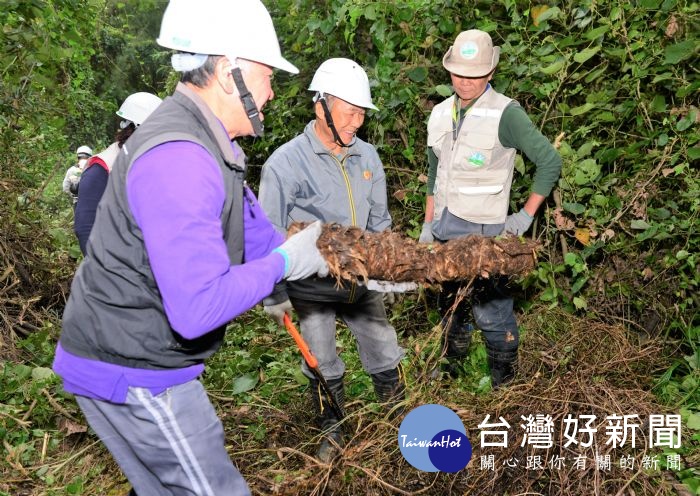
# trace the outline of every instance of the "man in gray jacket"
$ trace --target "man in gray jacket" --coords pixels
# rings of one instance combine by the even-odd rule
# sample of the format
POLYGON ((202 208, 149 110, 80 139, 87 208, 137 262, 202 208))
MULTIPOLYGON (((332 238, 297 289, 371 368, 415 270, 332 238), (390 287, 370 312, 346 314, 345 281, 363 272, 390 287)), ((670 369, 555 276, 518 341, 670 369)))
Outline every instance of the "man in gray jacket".
MULTIPOLYGON (((341 57, 326 60, 318 69, 309 88, 314 94, 315 119, 308 123, 303 133, 277 149, 263 166, 259 199, 271 222, 283 233, 295 221, 307 222, 317 220, 362 228, 372 232, 380 232, 390 227, 391 218, 388 210, 385 175, 382 164, 375 148, 357 137, 356 133, 364 121, 366 109, 376 109, 372 102, 367 74, 356 62, 341 57)), ((264 301, 266 311, 279 321, 293 306, 299 317, 302 335, 317 358, 320 370, 342 409, 344 401, 343 377, 346 367, 336 351, 336 318, 342 319, 356 338, 360 357, 365 370, 371 375, 378 399, 392 408, 404 397, 404 385, 398 365, 405 352, 399 347, 395 330, 388 322, 381 294, 350 283, 338 288, 333 278, 313 277, 282 286, 264 301)), ((304 363, 301 369, 310 380, 310 391, 320 426, 327 434, 321 444, 317 457, 327 462, 337 451, 335 444, 343 444, 338 420, 323 396, 317 382, 304 363)))

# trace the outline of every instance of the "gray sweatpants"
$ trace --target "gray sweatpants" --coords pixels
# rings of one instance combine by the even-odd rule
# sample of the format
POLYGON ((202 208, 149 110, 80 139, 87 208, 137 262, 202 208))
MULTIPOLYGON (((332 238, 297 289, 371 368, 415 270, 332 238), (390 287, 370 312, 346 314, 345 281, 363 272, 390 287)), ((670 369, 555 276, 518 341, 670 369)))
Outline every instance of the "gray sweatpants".
POLYGON ((187 383, 173 387, 154 397, 146 388, 129 388, 126 404, 118 404, 76 396, 78 403, 90 425, 107 447, 138 495, 161 496, 179 495, 186 496, 202 495, 213 496, 225 495, 250 496, 249 488, 240 473, 232 463, 225 448, 223 427, 200 382, 194 380, 187 383))
MULTIPOLYGON (((319 362, 319 369, 326 380, 338 379, 344 375, 345 365, 336 350, 336 318, 342 319, 356 338, 359 356, 365 371, 371 375, 396 368, 404 355, 404 350, 399 346, 395 329, 389 324, 381 294, 373 291, 367 291, 355 303, 318 302, 294 298, 290 298, 294 308, 299 317, 302 336, 319 362)), ((314 378, 304 361, 301 369, 307 377, 314 378)))

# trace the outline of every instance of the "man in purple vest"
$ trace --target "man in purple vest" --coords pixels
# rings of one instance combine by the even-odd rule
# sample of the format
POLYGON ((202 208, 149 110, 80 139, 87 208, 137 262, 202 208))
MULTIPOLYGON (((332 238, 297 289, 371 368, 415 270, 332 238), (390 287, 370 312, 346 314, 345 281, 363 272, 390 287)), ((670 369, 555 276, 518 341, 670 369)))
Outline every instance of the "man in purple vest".
POLYGON ((138 494, 249 495, 250 490, 225 449, 223 428, 198 378, 204 369, 204 361, 220 347, 227 323, 262 300, 281 279, 296 280, 328 272, 328 267, 316 247, 321 225, 317 222, 286 241, 270 224, 252 192, 244 185, 245 157, 233 138, 262 134, 262 107, 274 96, 270 81, 274 67, 296 74, 297 69, 282 57, 270 15, 259 0, 210 0, 204 3, 187 0, 171 0, 164 14, 158 44, 175 50, 172 66, 182 74, 177 88, 124 144, 114 164, 82 262, 73 281, 53 368, 74 395, 88 422, 113 455, 138 494))

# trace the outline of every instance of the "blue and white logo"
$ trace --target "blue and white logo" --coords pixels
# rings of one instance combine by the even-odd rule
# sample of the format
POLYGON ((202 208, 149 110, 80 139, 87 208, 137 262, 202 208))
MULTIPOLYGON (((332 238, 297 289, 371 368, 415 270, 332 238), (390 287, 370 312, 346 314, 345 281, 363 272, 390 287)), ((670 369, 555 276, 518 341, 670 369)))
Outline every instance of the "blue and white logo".
POLYGON ((453 473, 465 468, 471 458, 472 452, 472 447, 466 436, 466 431, 462 422, 455 412, 445 406, 434 404, 430 404, 417 407, 406 415, 400 426, 398 436, 398 442, 400 450, 405 459, 414 467, 425 472, 435 472, 439 471, 453 473))

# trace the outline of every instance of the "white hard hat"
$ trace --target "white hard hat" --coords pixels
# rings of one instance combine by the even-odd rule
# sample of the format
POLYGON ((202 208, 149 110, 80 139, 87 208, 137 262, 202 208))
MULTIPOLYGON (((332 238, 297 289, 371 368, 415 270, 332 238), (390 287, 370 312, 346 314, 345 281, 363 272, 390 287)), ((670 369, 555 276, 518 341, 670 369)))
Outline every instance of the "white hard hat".
POLYGON ((163 100, 156 95, 146 92, 138 92, 128 96, 122 104, 116 114, 124 119, 132 122, 137 126, 143 123, 146 119, 159 105, 163 100))
POLYGON ((372 102, 368 76, 362 67, 352 60, 345 58, 332 58, 323 62, 316 71, 308 89, 322 94, 330 94, 357 106, 377 110, 372 102))
POLYGON ((80 156, 83 155, 88 156, 86 157, 92 156, 93 153, 91 148, 88 146, 83 145, 83 146, 78 147, 76 151, 76 155, 80 156))
POLYGON ((282 57, 278 40, 270 15, 260 0, 198 0, 170 0, 163 16, 160 33, 157 42, 161 46, 179 51, 197 54, 225 55, 233 64, 238 57, 281 69, 294 74, 299 72, 295 66, 282 57))

